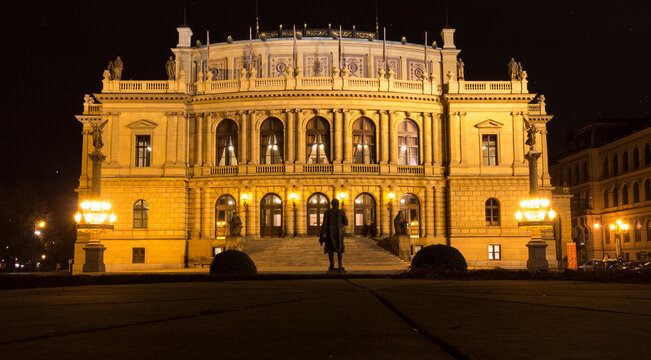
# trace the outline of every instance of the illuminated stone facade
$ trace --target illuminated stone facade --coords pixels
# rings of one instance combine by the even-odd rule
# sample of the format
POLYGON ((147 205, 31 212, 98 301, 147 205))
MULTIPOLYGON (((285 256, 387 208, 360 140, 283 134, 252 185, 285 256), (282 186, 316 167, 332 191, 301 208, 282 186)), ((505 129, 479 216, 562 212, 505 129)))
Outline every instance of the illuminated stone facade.
MULTIPOLYGON (((461 250, 471 267, 525 268, 529 233, 518 228, 514 215, 520 200, 528 196, 528 166, 524 159, 527 121, 538 128, 537 143, 544 156, 539 161, 541 192, 549 198, 552 190, 547 169, 546 124, 551 118, 545 111, 544 99, 529 92, 525 73, 504 81, 466 81, 457 65, 459 51, 453 43, 454 28, 442 30, 443 47, 425 46, 387 41, 385 66, 382 41, 369 41, 375 34, 345 31, 341 41, 326 36, 337 32, 307 34, 294 43, 292 35, 191 47, 191 29, 181 26, 170 81, 118 81, 105 71, 102 92, 86 98, 83 115, 78 116, 87 135, 90 122, 108 120, 104 133, 102 196, 112 202, 118 219, 114 231, 101 234, 107 271, 114 271, 187 267, 210 258, 214 248, 226 248, 227 221, 234 212, 241 217, 246 237, 311 236, 318 230, 319 216, 335 196, 341 198, 350 223, 348 232, 362 233, 366 224, 375 224, 380 235, 392 233, 392 219, 400 208, 408 214, 412 246, 447 243, 461 250), (431 74, 424 70, 425 57, 431 74)), ((79 194, 82 199, 90 192, 89 137, 84 136, 79 194)), ((80 232, 75 250, 75 270, 81 269, 87 235, 80 232)), ((550 266, 557 266, 561 239, 548 236, 550 266)))
POLYGON ((603 120, 597 121, 578 131, 568 155, 557 161, 551 169, 553 183, 558 186, 568 187, 572 196, 572 237, 577 244, 585 249, 587 259, 617 258, 616 234, 607 228, 619 219, 630 225, 629 233, 622 236, 621 249, 621 256, 626 259, 635 260, 648 260, 651 250, 651 118, 632 120, 603 120))

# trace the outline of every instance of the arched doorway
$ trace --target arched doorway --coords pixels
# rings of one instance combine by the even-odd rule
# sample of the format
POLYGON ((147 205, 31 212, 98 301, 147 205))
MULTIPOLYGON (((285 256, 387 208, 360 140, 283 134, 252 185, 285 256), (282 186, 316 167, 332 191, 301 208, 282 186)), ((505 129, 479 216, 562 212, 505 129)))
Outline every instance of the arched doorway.
POLYGON ((375 200, 372 195, 366 193, 362 193, 357 196, 354 201, 355 233, 356 234, 360 235, 364 233, 364 229, 367 224, 371 224, 371 226, 374 226, 376 221, 376 204, 375 200))
POLYGON ((325 211, 329 209, 329 200, 326 195, 320 193, 316 193, 311 195, 308 199, 307 204, 307 235, 319 235, 321 228, 325 211))
POLYGON ((282 200, 277 194, 266 194, 261 201, 261 214, 260 223, 261 231, 260 235, 270 237, 283 235, 282 222, 282 200))
POLYGON ((229 227, 228 223, 236 212, 236 204, 235 199, 230 195, 226 194, 219 197, 215 205, 215 235, 218 237, 224 237, 229 235, 229 227))
POLYGON ((402 210, 408 225, 408 234, 411 236, 420 237, 420 221, 419 217, 420 213, 420 207, 418 198, 412 194, 405 194, 400 201, 400 210, 402 210))

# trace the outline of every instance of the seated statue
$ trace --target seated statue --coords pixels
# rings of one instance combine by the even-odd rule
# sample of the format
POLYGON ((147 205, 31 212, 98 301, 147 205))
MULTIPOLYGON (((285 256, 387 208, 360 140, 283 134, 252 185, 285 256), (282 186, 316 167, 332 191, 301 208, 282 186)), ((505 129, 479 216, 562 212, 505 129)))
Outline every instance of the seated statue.
POLYGON ((229 223, 229 233, 231 237, 241 237, 242 223, 240 217, 236 214, 234 214, 230 220, 229 223))
POLYGON ((407 222, 403 214, 402 210, 400 210, 394 219, 394 227, 396 235, 407 235, 407 222))

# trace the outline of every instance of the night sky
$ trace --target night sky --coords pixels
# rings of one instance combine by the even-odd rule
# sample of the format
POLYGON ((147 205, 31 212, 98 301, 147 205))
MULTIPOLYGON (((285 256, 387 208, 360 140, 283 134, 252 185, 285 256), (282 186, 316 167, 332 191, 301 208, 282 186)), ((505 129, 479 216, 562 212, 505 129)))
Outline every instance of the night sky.
MULTIPOLYGON (((236 1, 181 1, 177 2, 121 1, 84 1, 18 2, 2 10, 4 46, 2 76, 6 79, 3 111, 2 152, 5 157, 1 187, 27 181, 56 208, 58 202, 75 202, 74 191, 80 171, 81 126, 73 116, 81 113, 84 93, 100 92, 102 73, 108 62, 119 55, 124 63, 123 79, 165 79, 164 64, 178 40, 176 28, 183 23, 183 9, 187 7, 187 22, 194 32, 193 42, 199 39, 205 44, 206 30, 210 31, 212 43, 223 42, 228 34, 237 40, 248 39, 248 27, 255 24, 255 0, 236 1)), ((507 80, 506 65, 511 56, 522 63, 529 76, 529 91, 546 95, 548 113, 556 115, 549 125, 549 142, 551 155, 562 152, 569 132, 598 117, 642 117, 651 115, 651 45, 650 6, 648 1, 481 1, 476 2, 404 1, 379 1, 380 28, 386 26, 389 40, 399 41, 404 34, 411 43, 423 44, 425 30, 429 32, 429 40, 438 40, 447 15, 449 25, 456 29, 455 44, 461 49, 467 80, 507 80)), ((339 27, 373 30, 375 26, 375 1, 259 1, 261 30, 307 23, 309 27, 339 27)))

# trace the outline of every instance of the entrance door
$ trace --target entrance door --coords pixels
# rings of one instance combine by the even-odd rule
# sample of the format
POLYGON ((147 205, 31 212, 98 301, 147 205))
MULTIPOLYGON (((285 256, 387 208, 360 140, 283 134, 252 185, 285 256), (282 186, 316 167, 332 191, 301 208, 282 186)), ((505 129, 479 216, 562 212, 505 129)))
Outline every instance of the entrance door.
POLYGON ((224 237, 229 235, 229 223, 236 210, 236 205, 235 200, 232 196, 228 195, 221 195, 218 199, 215 205, 215 235, 218 237, 224 237))
POLYGON ((420 237, 420 230, 419 213, 420 211, 418 198, 412 194, 405 194, 400 201, 400 209, 403 213, 407 222, 408 228, 408 234, 411 236, 420 237))
POLYGON ((261 201, 261 236, 271 237, 283 235, 282 222, 282 200, 277 194, 266 194, 261 201))
POLYGON ((376 204, 374 198, 369 193, 363 193, 358 195, 354 201, 355 233, 360 235, 365 233, 365 228, 368 224, 372 227, 376 226, 376 204))
POLYGON ((323 218, 324 214, 329 208, 329 200, 324 194, 320 193, 315 193, 309 197, 307 204, 307 223, 307 235, 319 235, 321 230, 321 226, 323 222, 323 218))

